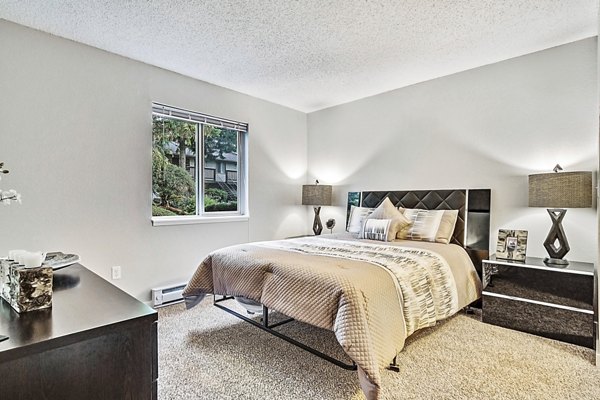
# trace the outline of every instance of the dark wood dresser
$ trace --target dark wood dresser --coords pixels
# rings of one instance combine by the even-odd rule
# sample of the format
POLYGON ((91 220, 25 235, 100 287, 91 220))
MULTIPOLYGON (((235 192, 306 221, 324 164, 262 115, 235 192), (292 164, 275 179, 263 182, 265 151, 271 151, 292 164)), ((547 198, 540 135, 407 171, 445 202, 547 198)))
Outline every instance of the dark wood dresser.
POLYGON ((18 314, 2 299, 0 305, 0 335, 7 335, 9 339, 0 343, 0 398, 15 400, 21 399, 78 400, 157 399, 157 312, 88 270, 78 263, 54 272, 53 306, 49 309, 18 314))
POLYGON ((482 318, 483 322, 489 323, 591 348, 595 348, 596 322, 594 300, 595 292, 594 263, 571 262, 565 267, 546 266, 541 258, 527 257, 524 263, 497 259, 492 255, 489 260, 483 260, 483 299, 482 318))

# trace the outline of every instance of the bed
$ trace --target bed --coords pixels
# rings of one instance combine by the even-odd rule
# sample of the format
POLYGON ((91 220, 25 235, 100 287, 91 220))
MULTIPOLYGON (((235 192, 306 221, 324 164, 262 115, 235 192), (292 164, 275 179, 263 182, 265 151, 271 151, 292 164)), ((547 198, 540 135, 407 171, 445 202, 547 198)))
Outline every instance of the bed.
POLYGON ((489 238, 490 191, 486 189, 456 190, 354 192, 349 194, 349 226, 358 220, 355 213, 366 213, 359 234, 348 233, 244 244, 218 250, 208 255, 199 266, 183 293, 189 308, 208 294, 214 294, 215 306, 220 301, 235 297, 251 305, 263 307, 262 323, 232 312, 241 318, 347 369, 357 369, 361 387, 368 400, 378 398, 381 384, 380 370, 391 363, 396 367, 396 358, 408 336, 419 329, 430 326, 472 304, 480 297, 481 287, 477 266, 487 250, 489 238), (335 332, 336 338, 353 363, 348 365, 278 334, 268 322, 269 310, 275 310, 293 319, 335 332), (455 215, 455 222, 443 243, 418 240, 412 233, 421 222, 420 217, 440 214, 440 219, 455 215), (400 223, 403 219, 397 216, 398 210, 409 223, 400 223), (378 218, 393 213, 393 218, 378 218), (426 212, 417 210, 448 210, 426 212))

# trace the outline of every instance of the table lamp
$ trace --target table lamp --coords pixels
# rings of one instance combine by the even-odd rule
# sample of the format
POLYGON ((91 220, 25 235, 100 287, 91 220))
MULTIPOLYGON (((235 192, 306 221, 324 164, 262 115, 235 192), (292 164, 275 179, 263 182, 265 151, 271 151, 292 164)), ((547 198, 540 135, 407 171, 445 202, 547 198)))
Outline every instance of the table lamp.
POLYGON ((569 262, 563 257, 569 252, 570 248, 562 225, 562 221, 566 213, 566 208, 588 208, 592 206, 592 172, 587 171, 567 172, 558 172, 562 170, 561 165, 556 165, 553 173, 546 173, 529 175, 529 207, 545 207, 552 220, 552 227, 544 242, 544 246, 550 256, 543 260, 548 266, 566 266, 569 262))
POLYGON ((319 216, 320 212, 321 206, 331 206, 332 202, 332 185, 320 185, 318 179, 314 185, 302 185, 302 205, 309 205, 314 206, 314 212, 315 214, 313 224, 313 231, 315 235, 320 235, 322 231, 323 227, 319 216))

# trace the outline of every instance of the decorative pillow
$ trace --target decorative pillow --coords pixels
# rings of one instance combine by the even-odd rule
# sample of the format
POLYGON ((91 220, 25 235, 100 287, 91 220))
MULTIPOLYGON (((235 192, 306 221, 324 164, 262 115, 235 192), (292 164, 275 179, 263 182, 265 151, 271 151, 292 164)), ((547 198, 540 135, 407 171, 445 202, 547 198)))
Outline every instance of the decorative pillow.
POLYGON ((387 241, 391 241, 395 239, 399 231, 411 224, 411 221, 402 214, 391 202, 388 197, 367 217, 366 221, 373 219, 384 220, 389 219, 391 220, 387 236, 387 241))
POLYGON ((390 227, 392 220, 390 219, 367 219, 363 225, 362 229, 359 236, 361 238, 375 240, 383 241, 387 241, 390 227))
POLYGON ((432 210, 410 209, 398 208, 412 223, 412 225, 398 232, 397 238, 402 239, 426 241, 448 244, 452 237, 458 214, 458 210, 432 210))
POLYGON ((451 241, 454 231, 457 220, 458 214, 458 210, 445 210, 436 236, 436 242, 447 244, 451 241))
POLYGON ((349 217, 349 223, 348 221, 347 231, 351 233, 360 233, 365 219, 374 211, 374 208, 358 207, 352 205, 349 217))

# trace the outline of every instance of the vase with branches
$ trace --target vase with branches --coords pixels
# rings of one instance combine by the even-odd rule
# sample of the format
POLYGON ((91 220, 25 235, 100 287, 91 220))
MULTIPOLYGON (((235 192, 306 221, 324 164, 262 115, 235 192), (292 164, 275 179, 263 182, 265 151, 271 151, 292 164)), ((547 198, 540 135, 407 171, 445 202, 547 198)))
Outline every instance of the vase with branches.
MULTIPOLYGON (((12 189, 4 191, 0 188, 0 203, 6 205, 10 205, 14 201, 21 203, 21 196, 16 190, 12 189)), ((4 168, 4 162, 0 162, 0 181, 2 177, 2 175, 9 174, 9 170, 4 168)))

